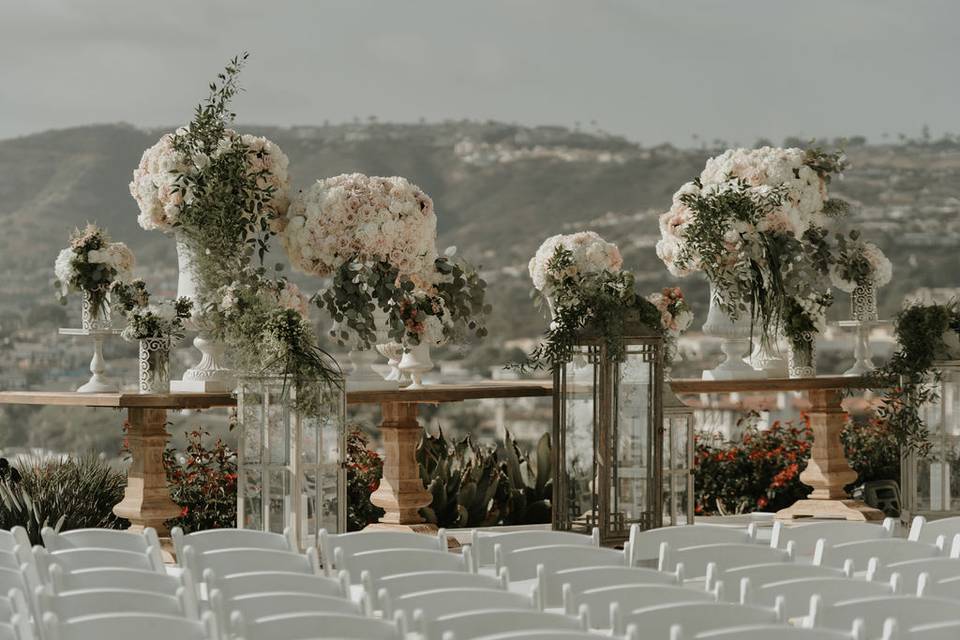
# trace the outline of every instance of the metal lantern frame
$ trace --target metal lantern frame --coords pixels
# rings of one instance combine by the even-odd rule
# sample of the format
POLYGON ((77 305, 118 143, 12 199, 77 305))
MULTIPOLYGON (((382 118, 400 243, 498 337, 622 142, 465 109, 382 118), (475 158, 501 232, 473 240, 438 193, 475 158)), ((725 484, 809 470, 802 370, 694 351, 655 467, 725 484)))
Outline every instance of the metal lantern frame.
POLYGON ((931 519, 960 516, 960 506, 953 506, 960 498, 960 360, 934 361, 933 368, 939 372, 938 393, 939 399, 926 405, 921 409, 925 424, 930 432, 929 437, 932 446, 927 456, 921 456, 911 450, 901 457, 901 521, 908 522, 918 515, 931 519))
POLYGON ((664 511, 661 525, 693 524, 695 515, 695 421, 693 409, 681 401, 671 389, 668 382, 664 382, 663 398, 664 448, 663 471, 664 511), (685 499, 685 506, 681 504, 685 499))
POLYGON ((346 396, 343 384, 330 388, 326 414, 319 416, 304 415, 296 406, 298 388, 292 378, 280 376, 248 376, 239 378, 236 391, 239 438, 237 496, 237 527, 279 532, 289 527, 301 549, 315 545, 317 532, 322 528, 335 532, 346 531, 347 479, 344 461, 346 449, 346 396), (321 518, 331 497, 336 500, 335 517, 321 525, 321 518), (329 489, 332 482, 336 485, 335 496, 331 496, 329 489))
POLYGON ((601 544, 610 545, 627 540, 632 523, 646 529, 661 526, 663 519, 663 447, 664 425, 663 402, 664 366, 664 342, 659 333, 636 321, 628 321, 624 329, 622 358, 618 360, 610 351, 605 337, 585 330, 577 340, 572 361, 560 364, 554 371, 553 467, 555 471, 553 494, 553 529, 588 532, 594 527, 599 528, 601 544), (578 446, 568 442, 568 432, 576 428, 568 403, 588 397, 576 369, 578 362, 588 365, 580 368, 590 376, 592 448, 589 475, 586 482, 568 467, 568 448, 578 446), (630 432, 627 426, 620 424, 623 395, 631 390, 622 381, 624 373, 636 361, 647 367, 648 375, 642 390, 646 409, 641 432, 630 432), (621 438, 630 439, 635 436, 643 440, 640 465, 634 461, 621 464, 621 438), (620 497, 636 490, 647 499, 640 514, 625 511, 620 497), (581 485, 585 486, 584 495, 589 494, 589 508, 581 511, 577 497, 581 485), (642 469, 642 478, 630 474, 637 468, 642 469), (621 490, 625 486, 632 486, 633 490, 621 490))

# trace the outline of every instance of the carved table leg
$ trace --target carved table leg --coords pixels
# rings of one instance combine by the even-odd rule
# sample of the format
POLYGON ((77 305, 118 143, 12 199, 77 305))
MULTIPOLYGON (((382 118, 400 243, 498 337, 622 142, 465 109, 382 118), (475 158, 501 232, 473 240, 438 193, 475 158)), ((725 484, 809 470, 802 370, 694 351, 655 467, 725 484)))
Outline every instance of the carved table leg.
POLYGON ((861 501, 848 499, 844 487, 856 480, 857 474, 849 466, 840 437, 846 418, 842 405, 842 391, 832 389, 808 391, 811 407, 809 414, 813 437, 810 459, 806 468, 800 475, 800 481, 814 488, 808 499, 801 500, 775 514, 777 519, 789 519, 801 517, 834 518, 865 521, 881 520, 885 517, 882 511, 870 507, 861 501))
POLYGON ((169 437, 166 430, 167 411, 163 409, 129 408, 128 413, 129 430, 127 436, 132 459, 123 500, 112 508, 115 514, 130 521, 130 530, 140 531, 147 527, 153 527, 161 538, 169 539, 169 530, 164 523, 180 514, 181 508, 171 499, 163 461, 163 451, 169 437))
POLYGON ((419 508, 430 505, 432 497, 422 484, 415 455, 416 449, 423 432, 417 420, 417 405, 413 403, 383 403, 381 431, 383 436, 384 452, 383 476, 378 489, 371 496, 371 502, 385 510, 384 516, 376 523, 368 525, 367 529, 396 529, 427 533, 436 532, 436 526, 426 523, 419 514, 419 508))

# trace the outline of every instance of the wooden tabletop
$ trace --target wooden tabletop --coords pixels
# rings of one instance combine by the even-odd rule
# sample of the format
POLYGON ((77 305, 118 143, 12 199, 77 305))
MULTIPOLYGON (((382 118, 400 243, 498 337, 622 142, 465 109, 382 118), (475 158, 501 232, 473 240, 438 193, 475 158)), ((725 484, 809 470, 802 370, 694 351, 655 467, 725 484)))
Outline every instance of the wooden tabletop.
POLYGON ((836 389, 861 389, 868 388, 870 384, 866 378, 858 376, 820 376, 811 378, 782 378, 723 380, 677 379, 670 381, 671 389, 676 393, 776 392, 783 391, 823 390, 836 389))
MULTIPOLYGON (((55 391, 0 391, 0 404, 14 404, 130 408, 200 409, 216 407, 229 407, 237 404, 231 393, 181 393, 159 394, 117 393, 86 393, 55 391)), ((455 402, 466 400, 490 398, 542 397, 552 396, 552 382, 540 380, 520 380, 516 381, 495 381, 445 385, 430 385, 420 389, 408 389, 368 391, 348 391, 347 404, 375 404, 387 402, 429 404, 455 402)))

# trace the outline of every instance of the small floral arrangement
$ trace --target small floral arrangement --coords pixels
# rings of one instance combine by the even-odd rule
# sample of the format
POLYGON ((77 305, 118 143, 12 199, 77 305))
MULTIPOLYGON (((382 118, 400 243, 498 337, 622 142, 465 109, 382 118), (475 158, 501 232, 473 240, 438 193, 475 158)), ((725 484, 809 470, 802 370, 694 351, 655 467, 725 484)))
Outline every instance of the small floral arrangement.
POLYGON ((676 356, 676 341, 692 324, 694 316, 680 289, 676 287, 664 287, 661 292, 648 295, 647 300, 652 303, 660 313, 660 323, 666 343, 666 359, 671 362, 676 356))
POLYGON ((183 338, 184 328, 184 323, 191 315, 193 304, 190 299, 184 297, 173 300, 164 300, 144 306, 137 306, 126 313, 127 325, 122 331, 121 335, 125 340, 134 341, 152 338, 169 338, 173 343, 183 338))
POLYGON ((71 235, 70 246, 64 249, 58 254, 54 268, 59 297, 64 304, 67 293, 74 291, 81 291, 89 297, 93 313, 100 317, 106 312, 108 295, 113 284, 130 279, 135 262, 133 254, 123 242, 112 242, 106 231, 95 225, 89 224, 82 230, 77 230, 71 235))
POLYGON ((892 266, 890 261, 874 243, 861 241, 859 231, 853 230, 846 236, 837 233, 836 239, 837 243, 835 261, 830 273, 832 284, 842 291, 851 293, 858 287, 868 287, 879 288, 889 283, 892 277, 892 266))
POLYGON ((572 277, 605 271, 616 272, 621 270, 623 262, 622 257, 617 246, 604 240, 596 232, 586 231, 565 235, 556 235, 546 239, 541 245, 529 263, 528 270, 536 290, 549 298, 550 292, 558 286, 562 277, 572 277), (560 245, 571 253, 569 264, 563 273, 557 273, 551 267, 551 263, 560 245))

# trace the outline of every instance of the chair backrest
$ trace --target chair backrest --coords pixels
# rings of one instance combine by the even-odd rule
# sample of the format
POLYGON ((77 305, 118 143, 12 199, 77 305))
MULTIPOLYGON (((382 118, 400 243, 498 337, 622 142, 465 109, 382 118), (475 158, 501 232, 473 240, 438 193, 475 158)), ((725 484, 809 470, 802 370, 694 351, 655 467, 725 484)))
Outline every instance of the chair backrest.
POLYGON ((442 640, 446 634, 452 633, 456 640, 470 640, 505 632, 516 633, 526 630, 573 630, 586 631, 586 621, 582 616, 572 617, 559 614, 528 610, 504 610, 490 609, 481 611, 466 612, 442 616, 426 624, 427 631, 424 637, 428 640, 442 640))
POLYGON ((345 598, 350 597, 350 585, 346 572, 342 572, 335 578, 312 574, 276 571, 260 571, 234 574, 221 578, 211 570, 207 570, 203 576, 209 590, 219 589, 225 598, 233 599, 243 595, 274 592, 296 593, 345 598))
POLYGON ((31 594, 32 586, 28 584, 22 572, 21 571, 7 568, 0 568, 0 595, 6 594, 12 589, 16 589, 25 594, 31 594))
POLYGON ((941 548, 934 545, 897 538, 858 541, 831 545, 822 540, 817 543, 813 563, 819 565, 842 567, 847 560, 852 561, 854 572, 866 572, 871 558, 880 558, 887 564, 897 562, 940 557, 944 555, 941 548))
POLYGON ((748 606, 731 603, 696 602, 698 603, 674 603, 638 609, 622 614, 616 606, 611 613, 613 635, 623 635, 626 631, 626 624, 632 624, 643 630, 644 637, 653 638, 668 638, 673 625, 682 624, 685 633, 698 634, 703 632, 747 625, 773 624, 781 622, 780 614, 775 608, 748 606))
POLYGON ((453 588, 412 593, 392 599, 384 589, 379 593, 379 601, 387 618, 391 618, 401 610, 408 621, 413 620, 410 630, 426 634, 428 623, 442 616, 473 611, 494 609, 505 610, 535 610, 535 599, 529 595, 496 589, 453 588))
POLYGON ((0 551, 14 552, 15 547, 19 545, 26 549, 32 548, 31 546, 27 532, 22 526, 15 526, 9 530, 0 529, 0 551))
POLYGON ((888 618, 896 619, 901 628, 909 628, 923 624, 954 621, 958 616, 958 602, 945 599, 898 595, 852 599, 838 602, 830 606, 824 605, 818 596, 811 597, 810 615, 807 622, 808 626, 841 629, 848 627, 856 620, 860 619, 864 621, 864 631, 870 639, 882 635, 884 621, 888 618))
POLYGON ((54 594, 69 591, 87 589, 128 589, 172 595, 182 586, 188 589, 195 589, 192 575, 188 570, 184 570, 178 575, 124 568, 99 568, 83 569, 72 572, 65 572, 60 565, 53 561, 49 568, 49 586, 54 594))
POLYGON ((270 617, 306 613, 329 613, 362 616, 368 613, 361 604, 345 598, 292 592, 255 593, 243 595, 230 599, 225 598, 219 590, 215 589, 210 592, 210 609, 216 614, 220 625, 228 625, 232 611, 239 611, 245 620, 255 623, 259 620, 270 617))
POLYGON ((54 613, 48 612, 43 615, 44 639, 49 640, 102 640, 118 638, 135 638, 139 640, 208 640, 219 637, 219 632, 211 612, 206 612, 200 621, 174 616, 151 614, 127 613, 83 616, 62 622, 54 613))
POLYGON ((465 549, 463 554, 436 551, 412 549, 385 549, 387 550, 359 552, 346 559, 339 551, 335 552, 335 565, 347 571, 352 582, 362 580, 364 573, 368 574, 368 579, 375 583, 384 576, 421 571, 460 571, 467 572, 473 570, 469 549, 465 549))
POLYGON ((923 542, 930 544, 935 544, 942 535, 948 543, 952 540, 955 535, 960 534, 960 516, 956 516, 929 521, 923 516, 916 516, 912 521, 907 540, 923 542))
POLYGON ((543 565, 551 572, 572 568, 604 566, 626 566, 626 557, 624 552, 606 548, 598 548, 586 545, 549 545, 534 547, 522 548, 503 553, 502 548, 495 546, 495 565, 498 572, 504 568, 508 571, 509 581, 524 580, 536 578, 538 565, 543 565))
POLYGON ((309 548, 305 554, 299 554, 284 550, 253 548, 242 548, 222 549, 199 553, 190 545, 186 545, 180 558, 181 565, 191 570, 192 574, 203 576, 209 568, 217 577, 225 577, 232 574, 265 571, 274 571, 321 575, 316 548, 309 548))
POLYGON ((324 528, 318 532, 320 559, 324 567, 338 568, 334 562, 334 550, 338 548, 342 549, 344 557, 348 558, 355 553, 387 549, 415 549, 447 552, 448 548, 448 539, 444 529, 439 529, 436 535, 429 535, 403 531, 377 530, 331 534, 324 528))
POLYGON ((174 543, 178 559, 182 557, 183 550, 187 546, 192 546, 197 554, 217 550, 242 548, 253 549, 267 549, 281 551, 299 552, 292 530, 288 528, 284 530, 283 534, 246 529, 213 529, 185 534, 180 527, 174 527, 171 531, 171 536, 174 543))
POLYGON ((909 592, 917 583, 921 574, 927 573, 930 580, 936 581, 960 576, 960 559, 938 557, 901 561, 888 563, 878 558, 870 559, 866 575, 867 580, 886 581, 895 573, 899 574, 904 591, 909 592))
POLYGON ((398 624, 376 619, 344 614, 320 613, 309 613, 273 616, 263 618, 255 622, 248 622, 240 612, 234 612, 231 616, 230 628, 235 640, 301 640, 305 638, 315 638, 321 635, 328 638, 345 638, 363 640, 402 640, 402 630, 398 624))
POLYGON ((499 545, 504 553, 523 548, 556 545, 583 545, 599 547, 599 528, 593 528, 591 535, 581 534, 567 531, 537 530, 516 531, 501 533, 485 533, 475 530, 471 531, 471 548, 476 566, 490 566, 495 563, 494 552, 495 545, 499 545))
POLYGON ((709 592, 715 590, 717 582, 723 582, 726 587, 723 599, 730 602, 740 602, 740 590, 739 586, 744 578, 749 578, 752 587, 759 588, 769 583, 802 578, 828 577, 847 578, 852 577, 852 562, 849 572, 839 568, 805 564, 799 564, 776 562, 728 568, 724 571, 719 570, 709 571, 714 567, 708 567, 706 587, 709 592))
POLYGON ((618 566, 594 566, 560 570, 552 573, 545 570, 538 573, 538 584, 543 607, 556 607, 561 605, 565 585, 569 585, 570 593, 575 595, 587 590, 610 586, 636 584, 662 584, 679 586, 682 580, 677 574, 662 572, 647 568, 618 566))
POLYGON ((91 615, 131 613, 166 615, 199 619, 198 608, 195 601, 190 598, 196 594, 187 594, 183 587, 178 588, 176 595, 169 595, 153 592, 124 589, 84 589, 55 594, 40 586, 37 595, 41 611, 54 613, 60 621, 68 622, 72 619, 91 615))
POLYGON ((49 551, 59 551, 68 549, 89 548, 96 548, 129 551, 139 553, 145 553, 149 547, 154 547, 159 553, 160 547, 160 542, 156 532, 152 527, 147 527, 141 532, 95 528, 76 529, 65 532, 58 532, 50 527, 44 527, 41 532, 45 548, 49 551))
POLYGON ((639 525, 632 525, 629 539, 625 547, 628 553, 631 567, 643 561, 658 561, 661 543, 666 542, 675 548, 723 543, 749 544, 755 541, 756 530, 753 526, 745 528, 708 524, 693 524, 695 525, 672 526, 640 531, 639 525))
POLYGON ((686 635, 682 629, 682 625, 678 625, 671 633, 670 640, 687 640, 694 637, 698 640, 865 640, 861 625, 854 625, 851 630, 841 630, 820 628, 816 629, 797 627, 786 625, 762 625, 744 626, 704 632, 696 635, 686 635))
MULTIPOLYGON (((609 637, 594 632, 573 630, 531 630, 527 631, 509 632, 482 636, 475 640, 598 640, 609 637)), ((634 629, 623 638, 623 640, 639 640, 639 633, 634 629)), ((444 640, 457 640, 456 635, 451 632, 444 635, 444 640)))
POLYGON ((161 573, 165 572, 159 553, 155 552, 153 548, 141 553, 129 551, 91 548, 66 549, 61 551, 50 552, 41 547, 35 547, 34 551, 37 567, 42 579, 49 580, 49 569, 55 563, 66 573, 87 569, 120 568, 161 573))
MULTIPOLYGON (((916 595, 920 597, 934 597, 945 598, 955 600, 960 600, 960 576, 939 580, 932 579, 928 573, 921 573, 917 583, 916 595)), ((960 619, 960 613, 957 618, 960 619)))
POLYGON ((795 545, 795 555, 802 557, 812 557, 815 553, 818 539, 825 539, 827 545, 835 545, 843 543, 875 539, 891 538, 897 521, 892 518, 886 518, 880 526, 871 523, 840 521, 825 521, 786 525, 781 521, 775 521, 772 529, 770 547, 785 549, 787 544, 792 541, 795 545))
POLYGON ((616 603, 620 611, 627 611, 667 604, 702 602, 715 602, 715 597, 708 592, 678 586, 642 584, 618 585, 587 590, 575 595, 571 593, 564 593, 564 612, 569 615, 585 611, 592 627, 610 628, 612 622, 610 618, 610 606, 616 603))
POLYGON ((911 627, 901 636, 897 631, 897 623, 890 618, 884 628, 884 633, 881 640, 896 640, 901 637, 908 638, 912 640, 955 640, 960 637, 960 614, 957 620, 953 621, 918 625, 911 627))
MULTIPOLYGON (((503 590, 507 589, 506 573, 499 576, 458 571, 425 571, 411 573, 397 574, 380 578, 376 585, 369 588, 377 593, 386 592, 390 598, 396 599, 409 594, 440 589, 484 589, 503 590)), ((383 608, 378 598, 373 600, 377 607, 383 608)))
POLYGON ((841 577, 810 577, 769 583, 757 588, 753 588, 749 578, 743 578, 740 590, 742 604, 771 607, 777 603, 778 599, 782 601, 786 618, 797 618, 806 615, 809 610, 811 596, 819 595, 824 605, 828 606, 837 602, 859 598, 897 595, 899 578, 886 582, 872 582, 841 577))
POLYGON ((675 571, 677 563, 682 563, 685 579, 696 579, 708 576, 708 565, 713 565, 711 572, 716 573, 734 567, 780 562, 786 563, 792 559, 792 550, 790 546, 785 550, 752 544, 724 543, 702 545, 675 549, 667 542, 661 545, 659 564, 660 571, 675 571))

